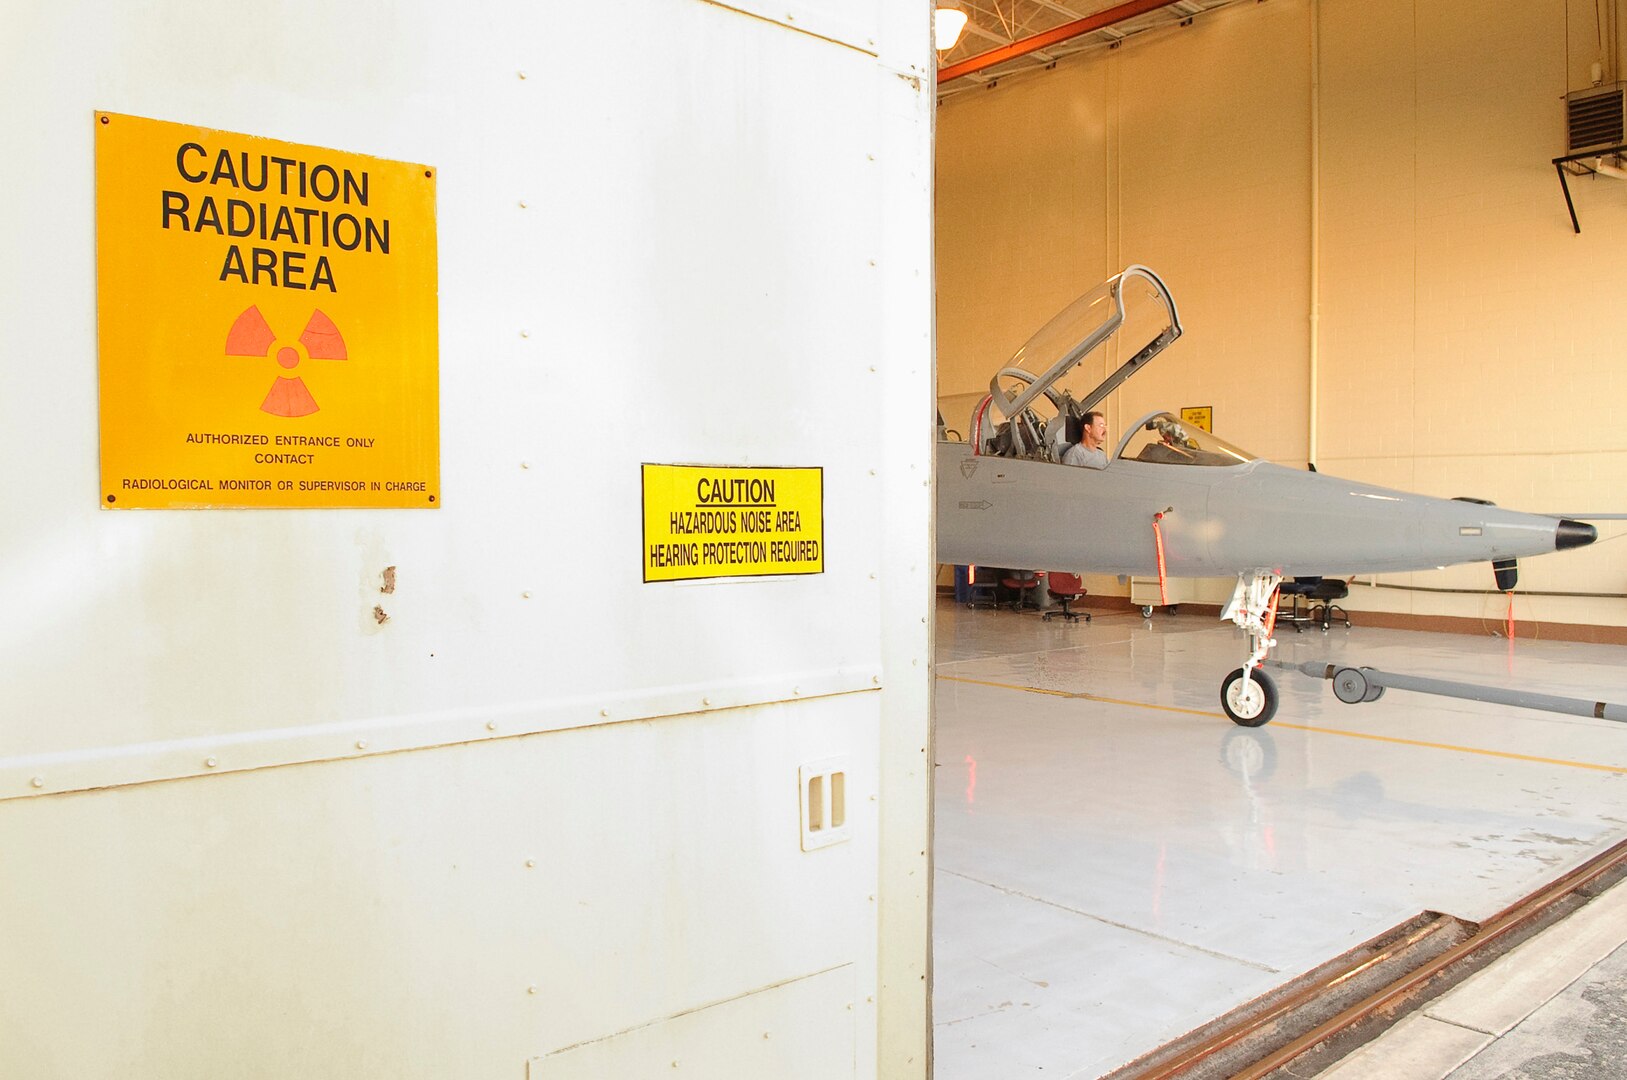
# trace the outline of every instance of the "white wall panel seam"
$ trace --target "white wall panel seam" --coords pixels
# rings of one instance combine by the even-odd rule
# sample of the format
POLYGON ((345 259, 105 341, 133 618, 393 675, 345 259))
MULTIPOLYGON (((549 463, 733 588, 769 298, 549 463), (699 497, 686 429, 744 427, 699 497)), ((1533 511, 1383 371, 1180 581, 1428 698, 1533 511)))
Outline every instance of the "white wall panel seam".
POLYGON ((874 6, 869 4, 853 5, 858 11, 833 11, 829 6, 795 2, 755 3, 724 3, 719 0, 699 0, 707 5, 759 20, 873 57, 878 54, 874 21, 868 23, 860 16, 874 13, 874 6))
POLYGON ((854 966, 850 960, 753 988, 720 1000, 711 1001, 611 1033, 578 1042, 555 1050, 552 1054, 562 1054, 653 1027, 660 1024, 692 1015, 768 992, 833 973, 854 966))
POLYGON ((602 705, 603 697, 588 701, 541 702, 418 717, 388 717, 171 740, 159 742, 0 758, 0 802, 11 800, 328 761, 333 761, 641 721, 666 721, 705 712, 776 705, 793 705, 881 689, 879 672, 809 674, 787 695, 782 680, 774 691, 738 694, 715 689, 709 703, 697 709, 677 704, 666 694, 616 699, 613 708, 602 705))

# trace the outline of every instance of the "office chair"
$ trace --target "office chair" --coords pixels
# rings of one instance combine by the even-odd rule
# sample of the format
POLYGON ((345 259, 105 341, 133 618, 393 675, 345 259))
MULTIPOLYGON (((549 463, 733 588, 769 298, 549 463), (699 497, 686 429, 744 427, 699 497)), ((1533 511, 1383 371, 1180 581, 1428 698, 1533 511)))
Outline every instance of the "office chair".
POLYGON ((1033 571, 1021 570, 1009 570, 1000 580, 1001 587, 1016 592, 1016 597, 1011 603, 1012 610, 1017 611, 1026 606, 1037 608, 1038 604, 1032 599, 1034 591, 1038 585, 1037 575, 1033 571))
POLYGON ((1351 626, 1347 611, 1334 602, 1349 596, 1349 586, 1347 581, 1335 578, 1321 580, 1306 597, 1312 605, 1309 614, 1309 620, 1320 624, 1322 630, 1327 632, 1334 618, 1339 618, 1347 629, 1351 626))
POLYGON ((1279 601, 1276 621, 1278 625, 1293 624, 1297 632, 1302 632, 1305 623, 1312 621, 1312 616, 1306 601, 1313 591, 1320 586, 1323 579, 1319 577, 1298 577, 1281 581, 1279 588, 1279 601))
POLYGON ((972 565, 969 570, 967 607, 972 609, 983 608, 994 609, 998 607, 997 590, 1001 573, 997 568, 972 565))
POLYGON ((1044 621, 1048 621, 1054 616, 1059 615, 1069 622, 1074 622, 1082 617, 1087 623, 1092 620, 1089 612, 1075 612, 1070 609, 1070 603, 1084 596, 1086 592, 1080 576, 1072 573, 1051 571, 1048 575, 1048 590, 1051 597, 1059 601, 1061 605, 1060 610, 1046 611, 1042 617, 1044 621))

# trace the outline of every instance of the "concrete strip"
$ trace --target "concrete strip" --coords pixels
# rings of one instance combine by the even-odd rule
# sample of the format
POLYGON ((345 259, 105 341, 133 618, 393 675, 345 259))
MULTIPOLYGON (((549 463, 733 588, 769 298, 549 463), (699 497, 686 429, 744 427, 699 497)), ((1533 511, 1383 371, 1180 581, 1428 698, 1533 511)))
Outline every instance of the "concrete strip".
POLYGON ((1382 1037, 1359 1048, 1316 1076, 1316 1080, 1436 1080, 1450 1073, 1493 1041, 1490 1035, 1414 1014, 1389 1029, 1382 1037))
POLYGON ((1515 949, 1424 1009, 1425 1015, 1444 1022, 1500 1036, 1527 1017, 1627 941, 1627 882, 1622 882, 1555 925, 1515 949))

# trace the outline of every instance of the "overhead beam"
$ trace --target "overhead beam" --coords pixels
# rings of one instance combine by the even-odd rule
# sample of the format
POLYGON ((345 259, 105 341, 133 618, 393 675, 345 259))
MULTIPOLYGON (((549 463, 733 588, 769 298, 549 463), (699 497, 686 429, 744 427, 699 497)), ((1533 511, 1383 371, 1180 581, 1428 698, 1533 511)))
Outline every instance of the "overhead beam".
POLYGON ((1034 0, 1039 6, 1062 15, 1070 19, 1078 19, 1083 17, 1080 13, 1053 0, 1034 0))
MULTIPOLYGON (((984 39, 995 42, 1002 46, 1010 44, 1010 40, 969 21, 964 32, 984 39)), ((1044 51, 1036 50, 1032 55, 1042 62, 1049 63, 1054 59, 1050 54, 1044 51)))
POLYGON ((1046 48, 1075 37, 1090 33, 1171 5, 1171 0, 1131 0, 1090 16, 1064 24, 946 67, 938 71, 937 82, 940 86, 949 81, 1046 48))

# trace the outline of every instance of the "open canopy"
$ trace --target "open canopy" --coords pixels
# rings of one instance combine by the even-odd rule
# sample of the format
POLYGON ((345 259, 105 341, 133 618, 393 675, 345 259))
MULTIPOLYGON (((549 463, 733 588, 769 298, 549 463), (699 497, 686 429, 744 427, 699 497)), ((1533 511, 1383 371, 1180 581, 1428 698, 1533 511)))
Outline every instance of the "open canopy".
POLYGON ((990 380, 990 395, 975 410, 971 425, 975 443, 991 435, 996 424, 1002 431, 1003 452, 1018 456, 1043 455, 1047 447, 1059 444, 1066 421, 1081 417, 1182 334, 1176 305, 1162 281, 1148 267, 1133 265, 1073 301, 1037 331, 990 380), (1076 372, 1085 373, 1080 364, 1120 333, 1133 351, 1128 359, 1092 390, 1083 391, 1076 372), (1044 418, 1032 408, 1042 399, 1049 404, 1044 418))

